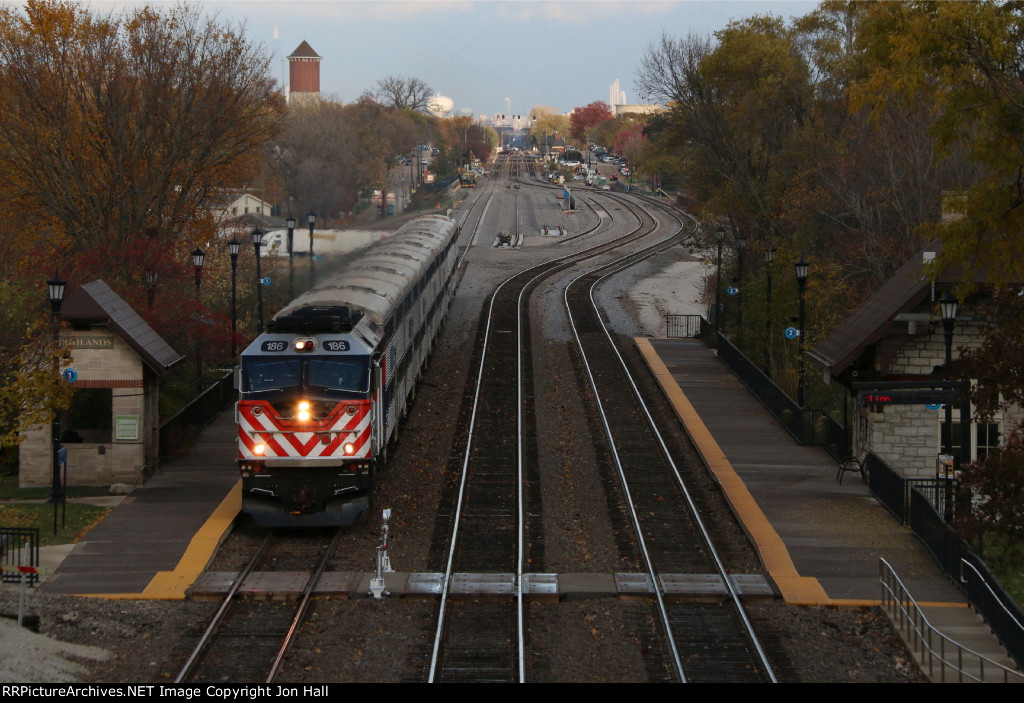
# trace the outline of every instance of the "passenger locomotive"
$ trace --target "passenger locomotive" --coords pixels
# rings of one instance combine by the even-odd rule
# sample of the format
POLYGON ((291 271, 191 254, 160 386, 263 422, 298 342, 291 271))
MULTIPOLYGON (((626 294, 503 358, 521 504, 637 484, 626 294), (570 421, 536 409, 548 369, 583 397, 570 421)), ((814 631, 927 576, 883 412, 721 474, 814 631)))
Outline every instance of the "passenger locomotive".
POLYGON ((371 505, 375 474, 386 461, 387 452, 454 294, 458 227, 449 216, 429 215, 415 219, 278 312, 268 324, 266 332, 255 339, 241 354, 236 412, 238 432, 238 463, 242 479, 243 510, 262 526, 346 526, 371 505))

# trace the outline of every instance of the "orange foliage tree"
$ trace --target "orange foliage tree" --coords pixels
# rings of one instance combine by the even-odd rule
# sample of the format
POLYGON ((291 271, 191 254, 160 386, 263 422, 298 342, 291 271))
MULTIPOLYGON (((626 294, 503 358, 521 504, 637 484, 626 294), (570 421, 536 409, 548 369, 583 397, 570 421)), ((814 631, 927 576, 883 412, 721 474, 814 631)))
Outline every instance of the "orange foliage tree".
MULTIPOLYGON (((143 270, 157 271, 162 303, 149 319, 162 334, 185 329, 185 318, 196 318, 188 251, 216 239, 209 206, 224 190, 248 183, 258 167, 260 147, 275 137, 285 106, 268 70, 269 55, 246 40, 239 29, 225 27, 184 5, 158 11, 148 7, 100 16, 77 2, 29 0, 23 4, 0 6, 0 184, 5 194, 0 230, 0 269, 5 279, 0 334, 0 398, 35 397, 37 407, 61 407, 54 390, 24 369, 39 365, 22 352, 27 339, 45 345, 53 335, 46 331, 45 279, 58 270, 72 287, 100 277, 139 311, 148 315, 143 270)), ((0 416, 0 436, 10 432, 15 419, 0 416)))

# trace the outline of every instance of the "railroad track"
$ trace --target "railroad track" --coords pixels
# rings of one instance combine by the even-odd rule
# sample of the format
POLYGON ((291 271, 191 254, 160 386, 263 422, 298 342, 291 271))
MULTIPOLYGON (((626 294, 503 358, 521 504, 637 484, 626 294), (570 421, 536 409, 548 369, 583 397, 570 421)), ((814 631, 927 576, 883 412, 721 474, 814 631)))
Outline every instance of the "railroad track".
POLYGON ((669 643, 673 667, 680 681, 775 682, 775 676, 734 587, 671 454, 595 302, 594 289, 610 275, 677 244, 677 233, 643 251, 583 274, 565 288, 565 304, 627 502, 643 560, 653 585, 660 619, 669 643), (724 603, 700 604, 673 598, 662 574, 687 575, 716 574, 730 596, 724 603))
POLYGON ((529 294, 543 279, 565 268, 636 241, 654 228, 639 223, 632 231, 616 239, 532 267, 505 280, 492 295, 482 320, 477 379, 465 424, 467 435, 459 467, 449 467, 460 477, 450 525, 444 515, 440 520, 449 529, 437 623, 427 681, 526 681, 524 564, 528 559, 533 570, 542 565, 538 468, 534 442, 531 357, 527 319, 529 294), (499 602, 489 604, 469 595, 478 590, 500 596, 499 602))
POLYGON ((342 530, 334 530, 327 534, 319 532, 290 534, 286 537, 270 531, 243 569, 237 575, 217 612, 176 678, 175 683, 201 682, 234 683, 269 683, 273 681, 289 647, 297 635, 315 589, 339 540, 342 530), (296 572, 297 577, 306 579, 302 596, 295 602, 246 600, 241 597, 243 587, 258 569, 280 572, 296 572))

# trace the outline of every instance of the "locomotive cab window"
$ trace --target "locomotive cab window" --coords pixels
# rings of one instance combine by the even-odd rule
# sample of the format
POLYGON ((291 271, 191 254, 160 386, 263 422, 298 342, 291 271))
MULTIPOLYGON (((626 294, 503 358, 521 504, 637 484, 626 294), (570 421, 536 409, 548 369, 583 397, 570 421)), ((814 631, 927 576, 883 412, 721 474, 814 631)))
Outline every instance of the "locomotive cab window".
POLYGON ((368 357, 349 358, 344 361, 332 359, 308 359, 308 383, 310 387, 365 393, 369 390, 369 361, 368 357))
POLYGON ((277 390, 299 385, 301 380, 301 360, 269 359, 262 358, 243 361, 243 387, 245 391, 254 392, 277 390))

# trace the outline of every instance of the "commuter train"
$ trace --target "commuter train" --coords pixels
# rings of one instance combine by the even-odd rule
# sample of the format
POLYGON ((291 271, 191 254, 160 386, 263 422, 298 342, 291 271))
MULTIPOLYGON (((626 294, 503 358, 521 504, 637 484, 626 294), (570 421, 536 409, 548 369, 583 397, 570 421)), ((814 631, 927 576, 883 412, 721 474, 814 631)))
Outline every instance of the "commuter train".
POLYGON ((386 460, 386 451, 395 434, 454 294, 458 229, 451 217, 430 215, 415 219, 275 314, 264 332, 242 352, 238 374, 239 398, 235 411, 238 433, 238 464, 242 480, 242 510, 263 526, 346 526, 372 505, 373 477, 386 460))

